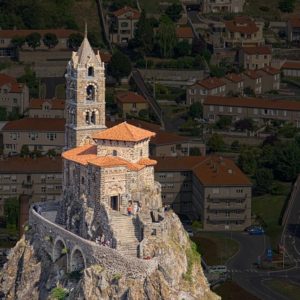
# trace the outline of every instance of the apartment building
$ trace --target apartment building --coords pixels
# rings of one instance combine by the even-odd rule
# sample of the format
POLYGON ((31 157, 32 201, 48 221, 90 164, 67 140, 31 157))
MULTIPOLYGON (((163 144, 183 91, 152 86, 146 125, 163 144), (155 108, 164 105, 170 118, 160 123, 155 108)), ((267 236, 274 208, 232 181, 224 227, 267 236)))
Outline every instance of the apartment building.
POLYGON ((259 124, 265 124, 272 120, 277 120, 292 123, 298 128, 300 127, 300 102, 288 100, 274 100, 255 98, 222 97, 214 96, 207 96, 203 104, 203 116, 208 119, 210 123, 215 123, 222 116, 231 116, 233 121, 248 118, 252 119, 259 124))
POLYGON ((0 107, 5 108, 7 113, 11 113, 12 112, 16 113, 23 114, 28 107, 29 103, 29 90, 26 84, 16 82, 18 81, 14 78, 5 74, 0 74, 0 107))
POLYGON ((283 76, 287 77, 291 77, 300 78, 300 61, 285 61, 282 66, 281 69, 283 76))
POLYGON ((137 10, 133 8, 126 6, 114 12, 110 21, 111 22, 110 27, 110 41, 117 44, 126 43, 134 37, 134 33, 135 31, 136 25, 140 17, 140 12, 137 10))
POLYGON ((237 16, 233 20, 229 20, 224 22, 225 26, 225 31, 223 36, 224 42, 226 47, 232 48, 237 47, 242 47, 257 46, 264 45, 264 41, 263 32, 264 22, 253 21, 250 17, 244 16, 237 16))
POLYGON ((196 102, 200 102, 202 103, 206 95, 214 95, 225 96, 227 91, 226 90, 226 82, 222 79, 214 77, 210 77, 212 78, 207 78, 197 82, 191 86, 188 87, 187 90, 186 105, 190 105, 196 102))
POLYGON ((278 69, 274 68, 270 66, 267 66, 259 70, 262 76, 262 93, 268 92, 271 91, 275 91, 280 89, 281 75, 281 71, 278 69))
POLYGON ((0 160, 0 218, 4 216, 4 204, 7 199, 27 195, 30 199, 30 203, 54 200, 59 200, 62 192, 62 161, 60 157, 51 158, 47 157, 41 157, 33 159, 31 158, 12 157, 0 160))
POLYGON ((116 102, 119 110, 122 114, 122 115, 124 119, 128 115, 138 116, 141 110, 149 110, 149 105, 145 98, 142 96, 136 93, 130 91, 126 91, 124 92, 120 92, 116 94, 116 102))
POLYGON ((162 189, 162 200, 165 205, 170 205, 176 213, 187 215, 196 220, 201 220, 204 230, 212 231, 225 230, 243 230, 251 224, 251 208, 252 186, 251 182, 246 176, 235 164, 232 160, 221 157, 213 156, 205 157, 155 157, 158 163, 155 167, 155 179, 160 182, 162 189))
POLYGON ((239 63, 244 69, 253 70, 257 70, 271 65, 272 55, 272 51, 270 47, 264 46, 261 46, 257 47, 242 47, 239 51, 239 63))
POLYGON ((202 9, 203 13, 239 13, 243 12, 243 8, 245 3, 245 0, 203 0, 202 3, 202 9))
POLYGON ((262 92, 262 75, 260 72, 252 70, 248 70, 244 72, 243 73, 242 75, 244 79, 244 86, 245 88, 249 88, 253 91, 255 95, 260 95, 262 92))
POLYGON ((65 119, 39 118, 26 118, 18 120, 7 122, 2 129, 3 141, 3 147, 4 145, 3 153, 6 155, 11 154, 15 154, 20 153, 23 145, 27 145, 30 151, 38 150, 45 154, 49 149, 53 149, 60 153, 65 144, 64 141, 65 119))
POLYGON ((53 98, 55 99, 31 99, 29 105, 26 115, 30 118, 64 118, 65 101, 61 99, 53 98))
POLYGON ((176 37, 179 42, 184 41, 186 41, 191 45, 193 42, 194 35, 191 27, 187 26, 181 26, 176 28, 176 37))
POLYGON ((287 37, 289 42, 299 42, 300 40, 300 17, 298 16, 294 16, 290 18, 287 23, 287 37))
POLYGON ((244 79, 242 75, 240 74, 232 73, 228 73, 225 77, 227 95, 229 94, 236 95, 243 95, 244 93, 244 79))

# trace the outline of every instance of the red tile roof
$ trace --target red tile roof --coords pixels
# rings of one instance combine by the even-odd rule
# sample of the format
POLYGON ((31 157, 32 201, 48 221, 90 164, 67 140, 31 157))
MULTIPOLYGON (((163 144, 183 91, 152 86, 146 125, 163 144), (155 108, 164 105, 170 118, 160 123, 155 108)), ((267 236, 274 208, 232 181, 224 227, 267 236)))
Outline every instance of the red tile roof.
POLYGON ((0 87, 7 86, 9 87, 9 92, 14 93, 22 93, 22 92, 24 85, 25 84, 19 83, 17 82, 16 78, 9 76, 5 74, 0 74, 0 87))
POLYGON ((13 173, 11 174, 26 173, 62 173, 62 160, 60 156, 54 158, 44 157, 40 157, 33 159, 31 158, 13 157, 0 160, 0 174, 13 173))
POLYGON ((194 174, 204 186, 250 186, 252 185, 249 179, 236 165, 232 160, 225 158, 215 156, 197 157, 188 157, 154 157, 155 160, 157 160, 157 164, 155 167, 156 172, 192 171, 194 174))
POLYGON ((282 100, 274 100, 255 98, 245 98, 232 97, 210 96, 206 96, 204 101, 204 105, 218 105, 236 107, 262 108, 265 109, 276 109, 283 110, 300 111, 300 101, 282 100))
POLYGON ((127 19, 139 19, 140 17, 140 12, 137 10, 126 6, 122 8, 114 12, 113 11, 114 16, 119 17, 125 15, 127 19))
POLYGON ((275 75, 280 74, 280 70, 272 67, 270 66, 265 66, 265 67, 259 70, 260 71, 262 71, 270 75, 275 75))
POLYGON ((192 38, 194 37, 193 32, 191 28, 191 27, 186 26, 184 27, 177 27, 176 30, 176 37, 179 38, 192 38))
POLYGON ((290 69, 299 70, 300 68, 300 61, 286 61, 282 66, 281 68, 284 69, 290 69))
POLYGON ((234 73, 230 73, 226 75, 225 78, 233 82, 238 83, 242 81, 243 81, 243 77, 239 74, 234 73))
POLYGON ((43 104, 48 103, 51 107, 52 110, 64 110, 65 106, 65 101, 61 99, 54 98, 52 99, 32 99, 30 100, 29 109, 41 109, 43 105, 43 104))
POLYGON ((147 130, 142 129, 138 127, 131 125, 126 122, 124 122, 111 128, 105 130, 98 133, 93 136, 94 139, 107 140, 123 141, 134 142, 138 142, 155 136, 155 133, 147 130))
POLYGON ((190 141, 192 139, 189 137, 181 136, 175 133, 163 131, 158 131, 155 137, 151 139, 150 143, 152 144, 159 145, 163 145, 178 144, 190 141))
POLYGON ((298 16, 295 16, 291 17, 288 21, 291 27, 294 28, 300 28, 300 18, 298 16))
POLYGON ((58 38, 67 38, 73 33, 78 33, 78 31, 71 30, 67 29, 42 29, 44 30, 38 29, 31 29, 33 30, 25 29, 15 29, 11 30, 0 30, 0 38, 12 38, 17 36, 20 37, 25 37, 32 33, 37 32, 42 36, 47 33, 51 33, 55 34, 58 38))
POLYGON ((239 17, 235 17, 234 20, 226 21, 224 23, 227 29, 231 32, 237 32, 247 34, 251 34, 256 33, 259 29, 253 20, 250 18, 246 16, 241 16, 239 17))
POLYGON ((144 97, 136 93, 129 91, 125 91, 127 92, 121 92, 117 93, 116 98, 117 101, 121 103, 147 103, 147 102, 144 97))
POLYGON ((107 63, 109 63, 111 61, 111 57, 112 57, 111 53, 107 52, 99 51, 100 57, 102 62, 107 63))
POLYGON ((243 52, 244 52, 249 55, 271 55, 272 53, 272 51, 270 47, 264 46, 257 46, 255 47, 244 47, 242 48, 243 52))
POLYGON ((212 78, 203 79, 202 81, 198 81, 196 84, 201 86, 205 88, 210 90, 218 87, 223 86, 226 84, 222 79, 215 77, 210 77, 212 78))
POLYGON ((253 70, 247 70, 243 72, 243 74, 252 79, 257 79, 263 76, 257 71, 253 70))
POLYGON ((65 126, 65 119, 53 118, 25 118, 23 119, 7 122, 3 128, 2 131, 35 131, 48 132, 53 131, 60 132, 64 132, 65 126))

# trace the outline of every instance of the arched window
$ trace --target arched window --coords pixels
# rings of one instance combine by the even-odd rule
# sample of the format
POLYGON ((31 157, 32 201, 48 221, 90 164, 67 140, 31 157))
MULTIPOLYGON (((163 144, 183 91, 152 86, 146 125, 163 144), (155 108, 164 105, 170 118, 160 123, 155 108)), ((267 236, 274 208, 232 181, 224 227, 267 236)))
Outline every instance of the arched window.
POLYGON ((117 150, 113 150, 113 156, 117 156, 117 150))
POLYGON ((95 87, 93 85, 89 85, 86 90, 86 99, 90 101, 94 101, 95 99, 95 87))
POLYGON ((86 112, 85 119, 86 124, 90 124, 90 116, 89 112, 86 112))
POLYGON ((88 76, 89 76, 93 77, 94 75, 94 68, 93 67, 89 67, 88 70, 88 76))
POLYGON ((96 124, 96 115, 94 111, 93 111, 91 115, 91 122, 92 124, 96 124))

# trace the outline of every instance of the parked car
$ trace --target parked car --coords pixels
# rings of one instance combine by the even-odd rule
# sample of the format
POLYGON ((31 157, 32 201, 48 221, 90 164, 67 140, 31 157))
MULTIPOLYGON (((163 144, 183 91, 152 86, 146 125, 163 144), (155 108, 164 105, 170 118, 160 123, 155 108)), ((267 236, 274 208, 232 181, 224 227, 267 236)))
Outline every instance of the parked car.
POLYGON ((209 273, 213 273, 226 274, 228 271, 227 267, 224 265, 216 265, 214 266, 210 266, 208 269, 209 273))
POLYGON ((263 235, 265 232, 263 228, 258 226, 254 226, 256 227, 253 227, 248 230, 248 234, 251 235, 263 235))

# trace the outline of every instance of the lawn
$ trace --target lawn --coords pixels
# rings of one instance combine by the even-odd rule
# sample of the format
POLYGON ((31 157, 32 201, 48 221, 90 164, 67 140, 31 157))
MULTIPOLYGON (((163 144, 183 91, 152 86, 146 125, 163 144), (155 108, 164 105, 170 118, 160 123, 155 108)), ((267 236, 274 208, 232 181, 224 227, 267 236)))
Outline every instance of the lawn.
POLYGON ((235 283, 231 281, 228 281, 223 284, 215 289, 213 291, 223 298, 221 299, 224 300, 234 300, 238 299, 249 300, 259 300, 259 299, 245 290, 235 283))
POLYGON ((300 299, 300 285, 297 284, 288 280, 277 279, 274 279, 270 280, 266 280, 264 284, 268 287, 275 291, 275 292, 279 293, 292 300, 296 300, 300 299))
POLYGON ((162 8, 166 7, 165 5, 163 6, 159 5, 162 3, 178 4, 181 2, 178 0, 167 0, 163 1, 157 0, 150 0, 152 1, 146 0, 139 0, 140 5, 143 10, 144 8, 147 13, 156 14, 161 14, 162 12, 162 8))
POLYGON ((253 197, 252 202, 252 213, 258 216, 263 220, 266 225, 266 234, 270 237, 271 243, 274 248, 276 247, 281 233, 282 228, 280 224, 279 225, 281 213, 288 195, 290 191, 291 185, 287 183, 281 183, 283 188, 280 195, 274 195, 266 194, 261 196, 253 197))
POLYGON ((225 264, 239 249, 239 244, 235 241, 230 238, 229 231, 227 234, 223 233, 207 232, 200 232, 195 235, 192 239, 197 245, 198 250, 200 254, 201 254, 208 265, 212 265, 225 264))

